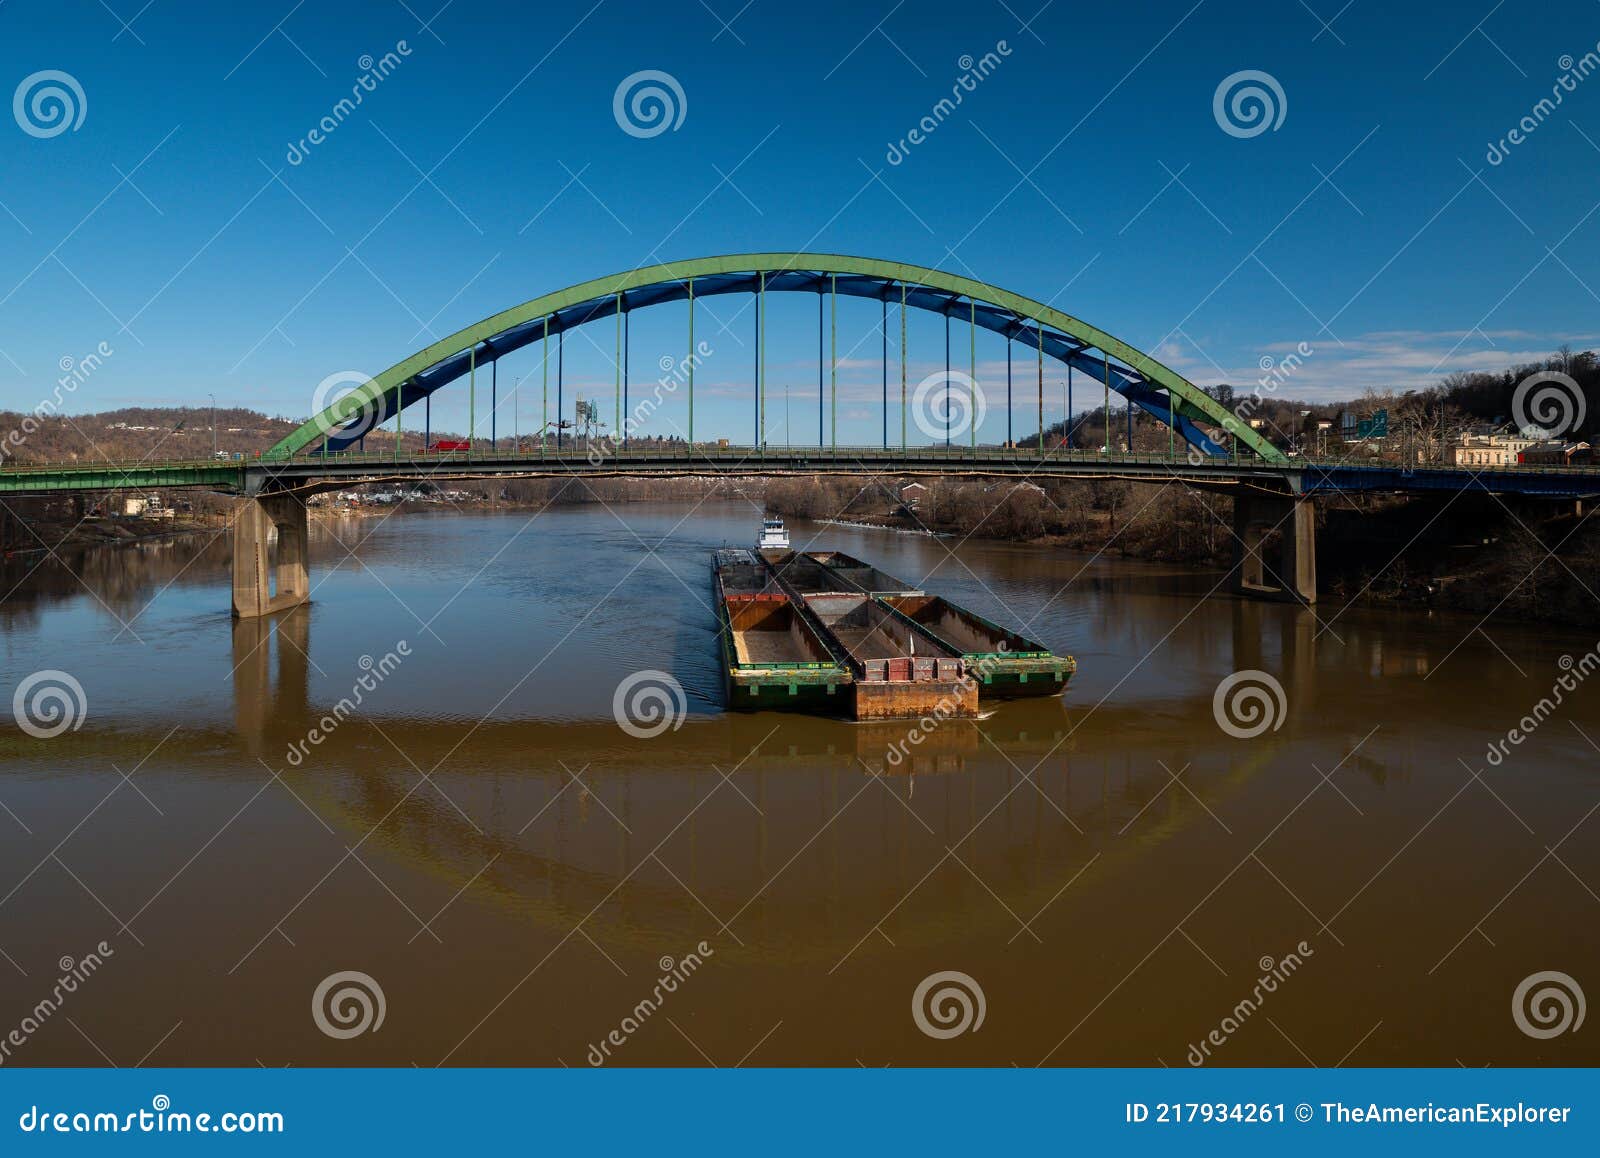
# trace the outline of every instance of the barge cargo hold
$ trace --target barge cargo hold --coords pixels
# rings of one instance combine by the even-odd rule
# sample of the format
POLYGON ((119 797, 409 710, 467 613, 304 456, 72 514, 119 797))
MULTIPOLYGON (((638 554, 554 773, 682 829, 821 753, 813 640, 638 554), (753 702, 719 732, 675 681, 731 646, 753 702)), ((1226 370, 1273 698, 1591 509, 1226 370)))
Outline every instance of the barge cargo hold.
POLYGON ((911 586, 871 565, 842 552, 829 551, 808 553, 808 557, 828 570, 837 580, 841 590, 853 590, 877 596, 895 595, 900 596, 918 596, 923 594, 922 589, 911 586))
POLYGON ((1043 696, 1060 694, 1076 670, 1076 661, 1070 656, 1056 656, 1041 644, 1002 627, 937 595, 883 596, 880 601, 901 616, 918 625, 964 658, 968 671, 978 682, 980 695, 1003 697, 1043 696))
POLYGON ((718 550, 712 576, 729 707, 746 710, 781 709, 821 712, 850 712, 851 675, 785 592, 774 583, 771 573, 749 550, 718 550))
POLYGON ((944 716, 976 716, 978 712, 978 685, 966 677, 964 661, 957 652, 921 634, 909 622, 869 595, 850 593, 831 593, 803 596, 808 611, 846 654, 855 679, 855 715, 858 720, 911 717, 937 712, 944 716))
POLYGON ((854 590, 843 585, 843 581, 812 553, 798 552, 769 552, 761 552, 761 559, 775 580, 787 590, 797 595, 840 592, 854 590))

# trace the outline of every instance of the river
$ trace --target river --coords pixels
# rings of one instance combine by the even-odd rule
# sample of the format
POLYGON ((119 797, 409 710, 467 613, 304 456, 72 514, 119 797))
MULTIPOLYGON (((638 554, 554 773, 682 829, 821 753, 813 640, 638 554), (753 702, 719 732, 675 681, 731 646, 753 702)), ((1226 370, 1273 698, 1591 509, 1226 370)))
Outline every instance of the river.
POLYGON ((312 604, 268 622, 230 620, 227 539, 192 537, 4 565, 0 625, 7 698, 36 671, 64 672, 83 689, 58 736, 0 729, 0 1036, 21 1025, 4 1062, 24 1065, 677 1064, 1519 1065, 1600 1063, 1600 1033, 1527 1034, 1512 999, 1525 977, 1556 970, 1600 995, 1600 690, 1579 683, 1517 744, 1506 736, 1596 643, 1560 631, 1401 609, 1302 608, 1234 599, 1213 572, 1002 544, 799 523, 795 545, 848 551, 1077 657, 1078 673, 1063 698, 1003 703, 978 721, 945 721, 906 745, 907 726, 724 711, 707 563, 712 548, 751 541, 759 514, 747 504, 687 503, 407 514, 313 524, 312 604), (617 684, 642 669, 669 673, 684 689, 686 715, 661 736, 632 737, 612 717, 617 684), (1254 725, 1215 693, 1234 672, 1265 673, 1267 718, 1254 725), (371 1012, 336 999, 355 984, 371 1012), (366 678, 356 710, 333 712, 366 678))

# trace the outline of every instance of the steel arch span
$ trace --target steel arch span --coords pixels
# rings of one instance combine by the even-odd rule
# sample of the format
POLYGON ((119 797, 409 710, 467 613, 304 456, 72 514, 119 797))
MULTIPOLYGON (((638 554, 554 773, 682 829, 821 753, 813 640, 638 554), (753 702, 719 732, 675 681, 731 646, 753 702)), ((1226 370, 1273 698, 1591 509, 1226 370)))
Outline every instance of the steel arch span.
POLYGON ((1166 424, 1200 454, 1223 458, 1229 452, 1196 422, 1221 428, 1268 463, 1285 463, 1284 454, 1200 388, 1144 352, 1075 317, 1036 300, 976 280, 912 264, 841 255, 779 252, 719 256, 660 264, 588 281, 527 301, 441 339, 359 385, 302 424, 263 455, 265 459, 289 458, 322 439, 321 453, 345 451, 363 434, 444 386, 509 353, 588 322, 621 316, 643 307, 723 294, 779 292, 831 293, 920 309, 987 329, 1082 372, 1166 424))

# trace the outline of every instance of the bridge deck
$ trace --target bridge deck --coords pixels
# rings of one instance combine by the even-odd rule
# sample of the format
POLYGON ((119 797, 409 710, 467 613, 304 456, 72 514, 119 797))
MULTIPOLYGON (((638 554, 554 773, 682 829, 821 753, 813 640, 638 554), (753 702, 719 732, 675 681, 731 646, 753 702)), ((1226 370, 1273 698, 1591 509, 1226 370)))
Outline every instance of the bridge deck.
POLYGON ((597 445, 449 452, 407 456, 373 453, 236 461, 196 460, 7 465, 0 467, 0 495, 52 495, 112 490, 202 487, 244 495, 282 488, 324 490, 376 481, 443 482, 486 477, 633 476, 714 476, 868 474, 1032 479, 1106 477, 1219 485, 1246 483, 1305 494, 1368 491, 1422 492, 1479 489, 1489 492, 1577 498, 1600 496, 1600 467, 1515 466, 1474 468, 1299 459, 1281 465, 1246 459, 1130 454, 1020 447, 695 447, 620 449, 597 445))

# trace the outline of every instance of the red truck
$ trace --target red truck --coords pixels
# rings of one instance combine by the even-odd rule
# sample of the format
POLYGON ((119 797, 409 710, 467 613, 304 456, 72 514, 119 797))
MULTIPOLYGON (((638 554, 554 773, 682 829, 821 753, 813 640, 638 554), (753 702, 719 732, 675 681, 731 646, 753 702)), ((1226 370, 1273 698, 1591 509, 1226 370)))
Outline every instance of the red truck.
POLYGON ((439 452, 466 451, 471 450, 471 444, 469 440, 437 439, 427 448, 431 451, 439 452))

